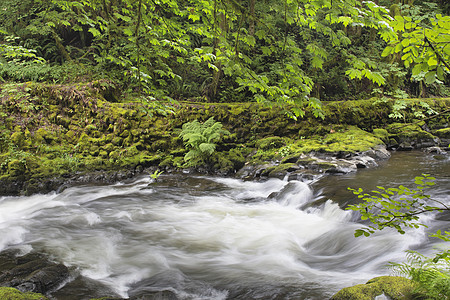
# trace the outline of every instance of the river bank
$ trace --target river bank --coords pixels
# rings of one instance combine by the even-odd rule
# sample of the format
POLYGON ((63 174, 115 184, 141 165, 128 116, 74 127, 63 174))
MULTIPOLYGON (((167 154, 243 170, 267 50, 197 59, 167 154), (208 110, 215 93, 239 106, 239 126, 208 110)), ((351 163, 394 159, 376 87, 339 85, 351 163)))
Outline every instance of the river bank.
POLYGON ((121 95, 105 82, 97 81, 83 84, 63 85, 53 85, 36 83, 4 84, 0 85, 1 113, 0 162, 0 195, 30 194, 61 189, 66 186, 89 182, 110 183, 128 178, 144 171, 151 172, 157 170, 167 172, 182 171, 206 173, 252 179, 263 177, 278 177, 293 173, 297 176, 309 176, 308 173, 344 173, 369 166, 377 159, 385 159, 388 155, 385 149, 404 150, 434 147, 430 151, 446 151, 450 142, 450 131, 448 127, 448 112, 450 108, 450 99, 415 99, 403 100, 401 107, 396 99, 375 99, 360 101, 324 102, 325 119, 315 118, 307 108, 303 119, 295 120, 288 117, 284 109, 277 107, 268 108, 256 103, 199 103, 189 102, 163 103, 146 99, 135 99, 121 95), (220 141, 207 166, 201 166, 195 169, 186 167, 184 157, 188 151, 179 135, 182 125, 193 120, 204 121, 211 117, 221 123, 230 133, 220 141))
MULTIPOLYGON (((104 296, 122 299, 139 299, 144 296, 165 299, 256 299, 277 297, 295 299, 329 299, 342 288, 367 282, 372 278, 391 274, 386 267, 389 261, 399 262, 405 259, 404 251, 411 248, 428 255, 437 242, 427 239, 427 231, 410 229, 403 235, 390 231, 383 231, 370 238, 354 238, 354 230, 363 226, 345 207, 357 201, 357 196, 348 191, 347 187, 369 190, 378 185, 389 187, 401 184, 409 186, 415 176, 425 171, 437 177, 436 186, 429 190, 434 200, 448 201, 448 189, 449 159, 418 151, 404 152, 397 151, 388 160, 378 161, 378 167, 366 168, 337 176, 323 176, 307 182, 296 180, 288 181, 272 178, 261 181, 245 181, 228 177, 164 173, 156 181, 144 174, 134 178, 110 185, 86 185, 68 188, 59 193, 39 194, 28 196, 2 197, 0 204, 3 220, 0 225, 9 234, 0 236, 0 244, 15 250, 13 259, 1 258, 10 268, 0 272, 0 279, 7 280, 15 273, 14 287, 40 287, 40 277, 47 287, 59 287, 44 294, 55 299, 88 299, 104 296), (35 253, 46 253, 47 261, 35 253), (49 284, 54 278, 58 283, 49 284)), ((353 291, 357 300, 360 290, 390 294, 392 281, 387 291, 380 282, 340 293, 345 297, 353 291)), ((431 233, 440 228, 447 229, 444 216, 430 216, 423 220, 431 233)))

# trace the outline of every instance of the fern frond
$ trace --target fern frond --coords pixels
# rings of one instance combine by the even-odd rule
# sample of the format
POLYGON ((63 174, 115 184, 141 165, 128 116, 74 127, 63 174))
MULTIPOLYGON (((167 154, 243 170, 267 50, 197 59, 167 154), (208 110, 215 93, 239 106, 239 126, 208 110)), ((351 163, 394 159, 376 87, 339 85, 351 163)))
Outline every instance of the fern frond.
POLYGON ((212 134, 208 136, 208 143, 212 143, 217 141, 219 140, 221 136, 219 132, 216 132, 212 133, 212 134))
POLYGON ((185 162, 191 166, 195 166, 207 160, 209 155, 213 154, 216 148, 216 142, 220 141, 221 135, 224 134, 229 134, 229 132, 222 129, 223 125, 219 122, 216 122, 212 116, 202 124, 197 120, 183 124, 182 129, 179 135, 185 143, 185 146, 192 149, 185 155, 185 162))
POLYGON ((185 155, 184 160, 189 166, 196 166, 199 161, 201 158, 201 154, 198 150, 192 149, 185 155))
POLYGON ((446 259, 435 261, 433 258, 427 257, 415 251, 408 251, 406 263, 397 264, 391 263, 391 266, 395 273, 409 278, 417 284, 416 292, 425 295, 427 299, 431 299, 448 300, 450 296, 450 262, 446 259))
POLYGON ((206 153, 210 155, 215 151, 216 145, 212 143, 203 143, 199 145, 199 148, 202 153, 206 153))

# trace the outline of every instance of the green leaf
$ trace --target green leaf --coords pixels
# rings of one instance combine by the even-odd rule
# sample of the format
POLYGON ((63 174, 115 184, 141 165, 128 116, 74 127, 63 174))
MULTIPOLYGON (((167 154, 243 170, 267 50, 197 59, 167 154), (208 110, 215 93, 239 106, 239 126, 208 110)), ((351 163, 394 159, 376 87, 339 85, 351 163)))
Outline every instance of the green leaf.
POLYGON ((428 72, 427 72, 425 76, 425 80, 426 84, 431 84, 435 82, 436 80, 436 71, 430 71, 428 72))
POLYGON ((393 53, 394 48, 390 46, 387 46, 383 51, 381 55, 383 57, 385 57, 391 54, 392 53, 393 53))
POLYGON ((421 64, 417 64, 413 67, 412 71, 412 75, 415 76, 421 73, 422 71, 422 66, 421 64))
POLYGON ((128 36, 133 36, 134 33, 133 32, 129 27, 127 27, 123 29, 123 33, 128 36))
POLYGON ((323 59, 319 58, 321 57, 316 56, 315 55, 312 59, 311 63, 314 68, 322 69, 323 63, 324 63, 323 59))
POLYGON ((96 29, 97 28, 91 27, 88 31, 95 37, 99 36, 100 35, 102 34, 96 29))
POLYGON ((437 72, 436 74, 438 79, 442 81, 446 80, 445 79, 444 74, 444 70, 442 66, 438 66, 436 70, 437 72))
POLYGON ((436 66, 438 63, 437 57, 435 56, 430 56, 427 63, 428 63, 429 66, 436 66))

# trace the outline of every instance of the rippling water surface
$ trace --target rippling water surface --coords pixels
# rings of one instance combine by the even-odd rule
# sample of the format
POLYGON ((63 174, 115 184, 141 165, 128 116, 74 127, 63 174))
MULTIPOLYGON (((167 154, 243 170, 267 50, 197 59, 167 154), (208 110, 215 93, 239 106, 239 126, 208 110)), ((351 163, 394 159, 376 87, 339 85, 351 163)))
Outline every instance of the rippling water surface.
MULTIPOLYGON (((389 230, 377 233, 369 238, 353 238, 354 230, 362 226, 351 212, 341 209, 356 200, 346 187, 361 187, 372 190, 377 184, 388 187, 397 184, 407 184, 415 176, 427 171, 438 178, 437 185, 430 190, 435 198, 450 204, 449 187, 450 162, 448 158, 440 160, 416 152, 396 154, 379 167, 341 176, 327 176, 315 182, 286 181, 274 179, 262 182, 246 182, 236 179, 192 176, 188 175, 162 175, 156 184, 147 176, 109 186, 80 186, 67 189, 59 194, 36 195, 29 197, 0 197, 0 250, 13 247, 28 251, 32 249, 48 253, 69 266, 77 266, 83 275, 103 282, 125 297, 140 289, 155 291, 170 290, 183 299, 326 299, 343 287, 364 282, 376 276, 390 274, 386 266, 389 261, 401 261, 405 259, 404 251, 410 249, 430 251, 435 241, 430 241, 424 229, 412 230, 403 235, 389 230)), ((423 222, 431 225, 431 231, 440 228, 449 230, 449 215, 423 216, 423 222)))

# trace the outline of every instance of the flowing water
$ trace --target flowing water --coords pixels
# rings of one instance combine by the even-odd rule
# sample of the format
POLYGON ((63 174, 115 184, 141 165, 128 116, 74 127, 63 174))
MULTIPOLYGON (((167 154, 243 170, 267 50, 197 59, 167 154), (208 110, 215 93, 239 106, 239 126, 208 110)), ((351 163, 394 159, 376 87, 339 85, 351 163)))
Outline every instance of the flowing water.
MULTIPOLYGON (((82 275, 103 282, 125 297, 138 290, 160 291, 169 289, 182 299, 327 299, 343 287, 363 283, 374 276, 390 274, 386 266, 389 261, 404 261, 405 250, 412 249, 428 252, 439 241, 429 240, 425 229, 409 230, 404 236, 387 229, 368 238, 353 238, 354 230, 362 226, 351 212, 341 209, 357 200, 346 187, 361 187, 369 190, 378 185, 387 187, 411 182, 412 178, 426 171, 438 178, 430 193, 437 199, 450 204, 450 159, 441 160, 416 152, 394 154, 392 158, 378 167, 340 176, 327 176, 313 182, 287 181, 272 179, 260 183, 227 178, 199 177, 188 175, 162 175, 156 184, 147 176, 108 186, 82 186, 69 188, 58 194, 54 193, 27 197, 0 197, 0 250, 13 247, 28 251, 32 249, 50 254, 67 265, 78 267, 82 275)), ((431 226, 428 230, 449 229, 449 214, 423 216, 422 221, 431 226)))

